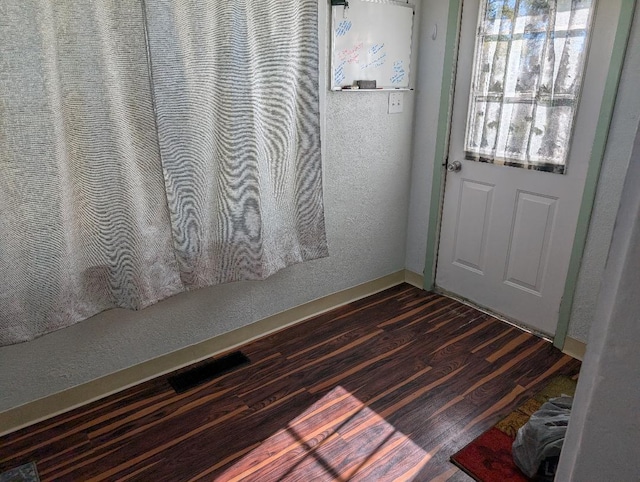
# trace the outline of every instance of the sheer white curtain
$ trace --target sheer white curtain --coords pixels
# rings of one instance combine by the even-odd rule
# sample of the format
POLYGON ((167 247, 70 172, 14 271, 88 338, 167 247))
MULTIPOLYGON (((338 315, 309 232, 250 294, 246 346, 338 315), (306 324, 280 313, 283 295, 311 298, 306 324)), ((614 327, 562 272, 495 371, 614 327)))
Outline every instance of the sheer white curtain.
POLYGON ((3 0, 0 6, 0 296, 0 345, 25 341, 115 307, 139 309, 184 290, 227 281, 264 278, 286 265, 327 255, 322 200, 317 77, 317 24, 315 0, 266 1, 261 0, 161 1, 123 0, 119 2, 3 0))
POLYGON ((588 43, 588 35, 595 0, 484 0, 480 20, 466 140, 467 158, 559 173, 565 172, 567 158, 581 85, 588 43))

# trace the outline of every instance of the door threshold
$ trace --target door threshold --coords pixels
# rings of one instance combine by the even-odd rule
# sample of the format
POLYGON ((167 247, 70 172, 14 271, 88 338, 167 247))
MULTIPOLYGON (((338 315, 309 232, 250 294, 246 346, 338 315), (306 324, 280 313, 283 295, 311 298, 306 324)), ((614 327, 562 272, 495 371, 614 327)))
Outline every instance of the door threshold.
POLYGON ((461 303, 485 314, 493 317, 503 322, 521 330, 543 339, 553 344, 553 340, 550 336, 532 329, 491 310, 485 307, 478 305, 472 301, 436 286, 433 289, 434 292, 446 297, 453 299, 461 303))

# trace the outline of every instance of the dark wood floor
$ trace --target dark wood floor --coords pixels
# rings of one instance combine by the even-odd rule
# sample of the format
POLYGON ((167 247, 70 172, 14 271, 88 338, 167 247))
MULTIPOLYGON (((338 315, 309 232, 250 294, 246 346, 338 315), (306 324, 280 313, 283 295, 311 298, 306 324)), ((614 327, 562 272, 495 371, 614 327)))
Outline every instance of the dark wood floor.
POLYGON ((116 480, 169 481, 214 480, 298 481, 470 480, 448 462, 450 456, 496 422, 556 374, 577 375, 580 363, 560 353, 551 344, 452 300, 402 284, 242 347, 253 363, 178 396, 162 377, 0 439, 0 472, 35 460, 42 480, 116 480))

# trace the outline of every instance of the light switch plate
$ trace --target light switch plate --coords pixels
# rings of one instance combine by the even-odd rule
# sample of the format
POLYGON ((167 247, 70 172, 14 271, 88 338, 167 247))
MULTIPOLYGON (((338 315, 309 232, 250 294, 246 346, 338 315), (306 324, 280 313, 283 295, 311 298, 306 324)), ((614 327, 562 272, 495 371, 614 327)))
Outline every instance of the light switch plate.
POLYGON ((391 92, 389 96, 389 103, 388 114, 397 114, 403 112, 403 99, 404 95, 403 92, 391 92))

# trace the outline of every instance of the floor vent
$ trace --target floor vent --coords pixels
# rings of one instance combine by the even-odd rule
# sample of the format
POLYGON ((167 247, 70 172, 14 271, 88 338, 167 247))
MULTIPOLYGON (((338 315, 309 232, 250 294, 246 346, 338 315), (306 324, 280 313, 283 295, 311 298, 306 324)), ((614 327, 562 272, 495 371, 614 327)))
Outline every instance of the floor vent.
POLYGON ((214 379, 224 374, 246 365, 250 363, 249 358, 241 352, 237 351, 214 360, 177 375, 168 378, 168 382, 172 386, 176 393, 182 393, 214 379))

